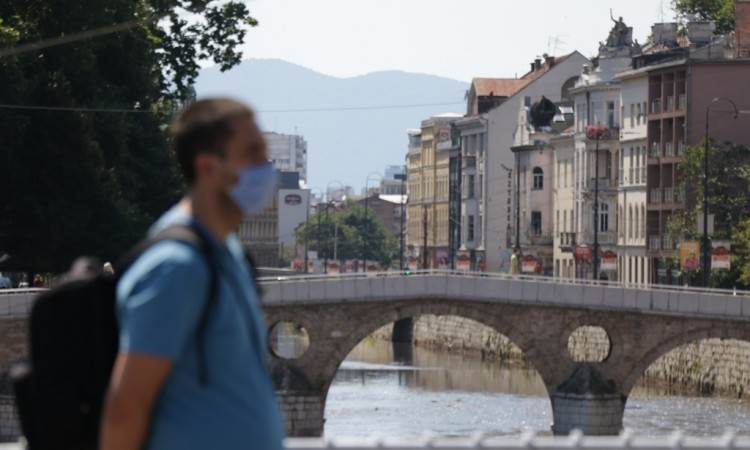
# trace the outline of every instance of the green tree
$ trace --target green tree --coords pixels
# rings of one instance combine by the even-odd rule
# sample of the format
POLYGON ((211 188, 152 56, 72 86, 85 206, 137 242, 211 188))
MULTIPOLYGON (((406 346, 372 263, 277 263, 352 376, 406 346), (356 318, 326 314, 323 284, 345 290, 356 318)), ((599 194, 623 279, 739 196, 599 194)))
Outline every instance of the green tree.
POLYGON ((696 16, 702 20, 710 20, 716 22, 716 34, 724 34, 733 30, 735 26, 735 0, 673 0, 673 5, 675 10, 683 22, 690 16, 696 16))
POLYGON ((320 258, 326 258, 333 259, 334 245, 334 239, 337 235, 336 255, 340 260, 355 259, 362 259, 364 250, 368 261, 375 261, 386 267, 390 265, 393 259, 397 257, 398 250, 395 239, 390 231, 380 222, 375 214, 369 209, 366 214, 363 206, 350 203, 344 211, 329 212, 328 216, 323 212, 311 216, 307 224, 299 227, 297 231, 297 239, 301 244, 307 237, 308 249, 317 251, 320 258))
MULTIPOLYGON (((708 155, 709 165, 708 181, 709 187, 708 207, 709 213, 714 215, 714 229, 713 240, 731 240, 733 254, 737 255, 731 271, 714 271, 711 275, 711 285, 719 287, 732 287, 741 281, 740 273, 742 264, 747 264, 750 260, 741 256, 742 250, 748 243, 741 241, 745 231, 743 227, 750 217, 750 149, 730 144, 720 145, 710 142, 708 155)), ((704 195, 703 191, 705 143, 688 147, 678 167, 681 180, 678 188, 686 193, 686 209, 673 213, 667 224, 667 231, 671 238, 677 242, 681 240, 700 240, 703 232, 697 228, 697 218, 703 211, 704 195)))
POLYGON ((0 193, 0 253, 12 255, 8 263, 11 269, 62 272, 77 255, 89 254, 113 261, 144 234, 147 226, 179 196, 183 185, 169 150, 165 128, 175 110, 195 95, 192 87, 201 60, 211 60, 227 70, 240 60, 239 47, 243 42, 248 27, 257 24, 244 5, 237 1, 183 0, 84 0, 73 2, 36 2, 23 0, 0 3, 0 46, 5 48, 138 19, 143 23, 129 30, 96 38, 0 58, 0 104, 53 107, 37 109, 0 108, 0 193), (107 112, 75 111, 79 108, 137 110, 142 112, 107 112))

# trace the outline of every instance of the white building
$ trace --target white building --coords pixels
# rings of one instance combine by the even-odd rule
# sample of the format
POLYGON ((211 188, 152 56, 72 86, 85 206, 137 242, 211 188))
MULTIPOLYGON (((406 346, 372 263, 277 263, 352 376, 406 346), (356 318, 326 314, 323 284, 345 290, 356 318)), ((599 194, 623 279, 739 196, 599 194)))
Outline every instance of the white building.
POLYGON ((587 257, 576 259, 577 278, 598 278, 617 279, 619 273, 617 255, 618 238, 619 178, 621 120, 625 109, 621 97, 621 82, 616 75, 629 70, 632 64, 632 56, 639 50, 632 38, 632 28, 628 27, 620 20, 613 28, 607 41, 600 46, 599 55, 596 66, 585 66, 580 78, 571 92, 575 106, 575 156, 574 160, 575 186, 575 204, 574 217, 577 245, 589 249, 587 257), (607 126, 609 134, 596 140, 586 135, 589 125, 607 126), (593 273, 598 255, 598 273, 593 273), (596 244, 599 251, 597 256, 596 244))
POLYGON ((574 249, 576 244, 576 237, 574 220, 575 200, 575 175, 574 170, 575 152, 574 127, 549 140, 555 151, 555 171, 553 195, 555 221, 553 251, 555 276, 563 278, 575 278, 575 271, 574 249))
POLYGON ((647 175, 647 129, 648 73, 626 72, 617 77, 620 81, 620 101, 622 113, 619 160, 618 166, 619 170, 617 209, 618 225, 617 241, 618 253, 618 280, 630 283, 649 284, 649 270, 646 243, 647 175))
POLYGON ((517 130, 520 107, 529 106, 543 96, 557 104, 570 97, 568 91, 579 77, 581 66, 591 62, 578 51, 558 58, 548 56, 544 60, 538 59, 532 63, 533 70, 523 77, 526 82, 523 87, 498 106, 487 113, 487 136, 486 159, 481 176, 483 197, 479 207, 482 215, 483 246, 486 250, 487 270, 498 271, 501 263, 501 252, 512 248, 513 223, 509 223, 508 207, 511 203, 510 179, 513 175, 510 170, 515 162, 510 148, 514 145, 514 134, 517 130))
POLYGON ((289 135, 272 132, 267 132, 263 134, 267 144, 269 158, 273 163, 276 169, 283 172, 295 172, 299 173, 299 178, 305 183, 307 179, 307 144, 304 138, 299 135, 289 135))

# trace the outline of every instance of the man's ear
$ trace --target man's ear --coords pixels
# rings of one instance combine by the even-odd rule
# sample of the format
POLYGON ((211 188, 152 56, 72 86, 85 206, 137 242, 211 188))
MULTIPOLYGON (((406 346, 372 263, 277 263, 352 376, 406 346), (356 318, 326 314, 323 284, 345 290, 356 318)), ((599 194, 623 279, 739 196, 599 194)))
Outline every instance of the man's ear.
POLYGON ((213 176, 214 172, 218 169, 215 163, 215 156, 205 153, 199 153, 195 158, 193 163, 194 165, 195 178, 196 180, 209 178, 213 176))

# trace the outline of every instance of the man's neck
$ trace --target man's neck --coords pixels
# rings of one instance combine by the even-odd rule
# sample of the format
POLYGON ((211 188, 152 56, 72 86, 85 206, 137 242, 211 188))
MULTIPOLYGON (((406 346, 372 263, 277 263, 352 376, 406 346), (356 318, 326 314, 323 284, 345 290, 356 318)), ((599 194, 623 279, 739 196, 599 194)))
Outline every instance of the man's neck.
POLYGON ((225 241, 228 235, 236 230, 241 220, 241 215, 227 210, 226 205, 221 205, 214 196, 193 190, 187 196, 183 198, 178 207, 190 214, 213 235, 221 242, 225 241))

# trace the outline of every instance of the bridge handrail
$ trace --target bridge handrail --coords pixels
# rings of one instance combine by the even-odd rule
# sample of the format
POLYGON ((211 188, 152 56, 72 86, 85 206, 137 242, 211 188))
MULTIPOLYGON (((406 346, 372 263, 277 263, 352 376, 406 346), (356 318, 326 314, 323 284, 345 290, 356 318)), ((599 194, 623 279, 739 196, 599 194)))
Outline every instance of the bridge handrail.
POLYGON ((0 289, 0 296, 12 295, 27 294, 46 292, 49 289, 45 288, 15 288, 11 289, 0 289))
POLYGON ((365 273, 361 272, 337 274, 313 274, 278 277, 263 277, 258 280, 263 283, 274 282, 289 282, 344 279, 373 278, 382 277, 388 278, 439 275, 461 277, 484 278, 523 281, 582 286, 587 287, 596 286, 618 288, 632 288, 665 292, 692 292, 704 294, 710 294, 743 297, 750 297, 750 291, 746 290, 710 288, 652 284, 647 285, 635 283, 595 280, 587 280, 551 277, 542 276, 514 275, 497 273, 475 272, 451 270, 433 269, 432 270, 373 272, 365 273))
POLYGON ((680 432, 658 437, 638 436, 626 432, 619 436, 584 436, 578 432, 574 432, 567 436, 535 436, 532 432, 518 436, 486 437, 480 435, 464 438, 439 438, 431 437, 391 439, 384 438, 336 439, 289 438, 285 442, 285 450, 321 450, 325 449, 352 450, 380 449, 387 450, 426 450, 430 449, 461 450, 562 449, 568 450, 623 449, 650 450, 693 450, 704 449, 709 450, 750 449, 750 436, 738 436, 731 431, 719 436, 703 437, 689 437, 680 432))

